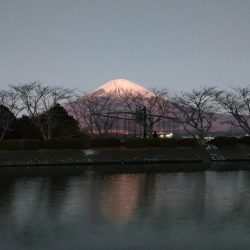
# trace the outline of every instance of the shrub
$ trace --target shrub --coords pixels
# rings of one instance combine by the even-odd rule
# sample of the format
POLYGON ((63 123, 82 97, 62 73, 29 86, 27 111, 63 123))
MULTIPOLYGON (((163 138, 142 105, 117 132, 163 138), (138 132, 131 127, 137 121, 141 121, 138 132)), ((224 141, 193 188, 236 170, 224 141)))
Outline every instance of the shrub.
POLYGON ((242 137, 238 139, 239 143, 244 144, 245 144, 249 145, 250 143, 250 136, 245 136, 243 137, 242 137))
POLYGON ((181 146, 187 147, 192 146, 197 146, 199 145, 198 140, 191 138, 183 138, 178 140, 178 145, 181 146))
POLYGON ((42 144, 42 148, 47 149, 78 149, 85 148, 86 146, 86 141, 81 139, 52 139, 54 140, 43 141, 42 144))
POLYGON ((238 140, 236 137, 232 137, 218 136, 220 137, 216 137, 212 140, 207 143, 209 144, 213 144, 219 146, 229 146, 238 144, 239 141, 238 140))
POLYGON ((128 138, 130 139, 121 140, 121 145, 127 148, 140 148, 147 147, 149 142, 149 139, 133 138, 128 138))
POLYGON ((19 140, 19 144, 20 148, 18 149, 23 150, 38 150, 41 146, 41 142, 40 140, 32 139, 21 139, 23 140, 19 140))
POLYGON ((0 150, 19 150, 19 145, 18 140, 1 140, 0 143, 0 150))
POLYGON ((40 140, 30 139, 24 139, 20 140, 4 140, 0 141, 0 150, 36 150, 40 148, 41 147, 41 143, 40 140))
POLYGON ((155 138, 151 138, 149 139, 128 139, 123 142, 122 145, 129 148, 134 148, 153 147, 168 147, 187 146, 193 146, 198 145, 197 140, 191 139, 177 139, 173 138, 165 139, 155 138))
POLYGON ((120 139, 111 137, 94 137, 88 141, 88 146, 91 147, 116 147, 121 145, 121 143, 120 139))
POLYGON ((34 139, 10 140, 6 140, 0 141, 0 150, 27 150, 50 149, 56 149, 60 150, 67 149, 77 149, 103 147, 118 147, 122 146, 128 148, 138 148, 161 147, 172 147, 183 146, 185 147, 194 146, 198 144, 196 140, 192 139, 172 139, 149 138, 145 139, 137 138, 122 139, 106 137, 94 137, 90 138, 67 139, 65 138, 58 139, 54 139, 46 141, 42 141, 34 139))

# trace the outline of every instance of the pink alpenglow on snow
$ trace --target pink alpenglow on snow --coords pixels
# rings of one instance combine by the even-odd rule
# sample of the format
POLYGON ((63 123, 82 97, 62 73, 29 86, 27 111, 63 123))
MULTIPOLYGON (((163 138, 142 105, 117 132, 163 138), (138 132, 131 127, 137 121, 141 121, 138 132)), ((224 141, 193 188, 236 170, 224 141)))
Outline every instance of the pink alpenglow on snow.
POLYGON ((102 85, 90 94, 93 95, 98 96, 102 96, 107 94, 111 94, 115 96, 118 96, 126 92, 131 93, 136 95, 139 94, 146 96, 151 96, 154 94, 149 90, 148 90, 142 86, 139 85, 133 82, 126 79, 115 79, 111 80, 102 85))

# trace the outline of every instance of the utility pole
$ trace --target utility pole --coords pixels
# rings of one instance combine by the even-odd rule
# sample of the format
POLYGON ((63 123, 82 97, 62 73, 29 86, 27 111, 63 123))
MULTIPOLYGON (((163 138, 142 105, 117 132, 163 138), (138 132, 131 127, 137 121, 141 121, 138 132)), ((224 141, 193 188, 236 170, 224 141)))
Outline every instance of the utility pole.
POLYGON ((141 107, 143 108, 139 107, 137 108, 135 114, 136 120, 138 120, 142 126, 143 128, 143 138, 147 138, 147 113, 146 106, 141 107))
POLYGON ((144 106, 142 110, 143 114, 143 137, 144 139, 147 138, 147 119, 146 106, 144 106))

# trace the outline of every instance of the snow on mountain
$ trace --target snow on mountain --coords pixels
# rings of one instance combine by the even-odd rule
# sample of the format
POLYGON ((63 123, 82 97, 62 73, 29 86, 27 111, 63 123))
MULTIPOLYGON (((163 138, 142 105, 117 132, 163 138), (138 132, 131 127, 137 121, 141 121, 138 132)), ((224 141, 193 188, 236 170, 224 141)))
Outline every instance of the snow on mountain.
POLYGON ((130 81, 126 79, 115 79, 111 80, 102 85, 90 94, 93 95, 98 96, 102 96, 106 94, 111 94, 117 96, 118 96, 124 93, 141 94, 146 96, 150 96, 154 94, 153 93, 142 86, 130 81))

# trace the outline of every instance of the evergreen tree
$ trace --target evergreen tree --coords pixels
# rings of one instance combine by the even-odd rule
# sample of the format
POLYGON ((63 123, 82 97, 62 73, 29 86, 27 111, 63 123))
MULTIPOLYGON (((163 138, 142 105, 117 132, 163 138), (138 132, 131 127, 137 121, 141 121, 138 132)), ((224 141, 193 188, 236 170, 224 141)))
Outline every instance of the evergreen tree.
POLYGON ((15 115, 6 107, 4 105, 0 105, 0 140, 4 139, 7 132, 11 130, 12 130, 13 123, 15 119, 15 115))
MULTIPOLYGON (((53 117, 51 120, 51 125, 50 123, 52 134, 51 132, 51 137, 52 139, 59 138, 69 138, 76 137, 80 136, 80 133, 78 124, 76 120, 71 116, 70 117, 64 108, 61 105, 57 104, 55 106, 51 108, 48 112, 52 112, 53 113, 53 117)), ((46 117, 47 113, 47 112, 43 114, 41 115, 45 117, 46 117)))
POLYGON ((13 130, 12 132, 8 134, 8 138, 15 139, 42 139, 42 136, 40 132, 29 117, 25 115, 24 115, 21 117, 16 119, 13 126, 13 130))

